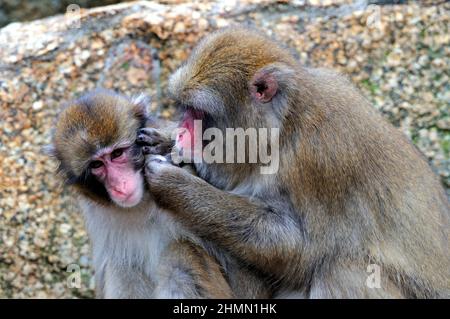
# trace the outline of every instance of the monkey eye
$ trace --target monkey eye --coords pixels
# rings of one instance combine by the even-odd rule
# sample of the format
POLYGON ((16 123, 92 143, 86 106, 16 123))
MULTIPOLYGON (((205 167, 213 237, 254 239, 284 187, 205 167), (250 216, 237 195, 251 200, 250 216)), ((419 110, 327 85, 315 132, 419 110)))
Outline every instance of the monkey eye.
POLYGON ((124 153, 124 149, 122 148, 120 149, 115 149, 111 154, 111 159, 114 159, 119 157, 124 153))
POLYGON ((103 166, 103 162, 99 160, 94 160, 96 161, 92 161, 89 166, 91 169, 95 169, 100 167, 103 166))

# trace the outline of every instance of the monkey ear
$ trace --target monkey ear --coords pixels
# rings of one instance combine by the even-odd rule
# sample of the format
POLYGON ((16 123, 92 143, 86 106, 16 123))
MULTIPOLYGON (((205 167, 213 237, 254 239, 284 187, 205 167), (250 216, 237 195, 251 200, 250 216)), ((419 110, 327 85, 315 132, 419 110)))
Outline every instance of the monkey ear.
POLYGON ((253 98, 262 103, 267 103, 271 101, 273 97, 277 94, 278 90, 278 81, 273 73, 268 70, 259 70, 253 77, 250 83, 250 92, 253 98))
POLYGON ((133 104, 135 108, 134 107, 136 117, 140 118, 141 119, 148 119, 149 117, 149 109, 151 101, 151 97, 147 95, 142 93, 132 98, 132 104, 133 104))

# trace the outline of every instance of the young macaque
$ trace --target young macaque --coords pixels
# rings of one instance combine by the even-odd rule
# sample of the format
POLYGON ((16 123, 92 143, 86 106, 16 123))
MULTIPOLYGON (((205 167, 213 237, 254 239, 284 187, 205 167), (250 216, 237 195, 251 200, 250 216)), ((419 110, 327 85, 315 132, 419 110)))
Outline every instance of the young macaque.
MULTIPOLYGON (((442 186, 422 155, 401 133, 381 117, 353 85, 345 78, 331 71, 303 67, 286 49, 252 29, 237 27, 220 30, 210 35, 197 46, 190 57, 172 76, 169 82, 169 93, 186 111, 180 126, 186 130, 178 136, 177 147, 183 151, 191 148, 192 136, 205 133, 207 129, 216 128, 226 137, 228 128, 279 128, 279 144, 270 146, 274 152, 279 145, 279 167, 273 174, 261 174, 262 162, 226 163, 201 161, 194 164, 199 177, 187 173, 178 167, 149 159, 146 164, 146 177, 151 193, 160 205, 170 210, 174 217, 202 238, 211 241, 273 280, 277 296, 317 298, 439 298, 450 296, 449 203, 442 186), (196 133, 194 120, 202 121, 202 130, 196 133)), ((238 153, 249 155, 248 151, 239 148, 238 153)))
POLYGON ((59 162, 59 171, 79 199, 86 225, 92 244, 97 296, 105 298, 230 298, 234 297, 251 298, 268 296, 261 282, 243 266, 234 261, 213 245, 207 243, 187 230, 165 210, 157 206, 150 194, 144 181, 142 169, 144 161, 141 148, 136 142, 137 131, 144 133, 147 149, 163 155, 151 155, 154 160, 165 162, 167 157, 162 156, 170 151, 173 142, 165 134, 171 131, 169 122, 152 120, 146 112, 147 102, 144 98, 129 99, 110 91, 96 91, 70 103, 59 117, 53 143, 53 154, 59 162))

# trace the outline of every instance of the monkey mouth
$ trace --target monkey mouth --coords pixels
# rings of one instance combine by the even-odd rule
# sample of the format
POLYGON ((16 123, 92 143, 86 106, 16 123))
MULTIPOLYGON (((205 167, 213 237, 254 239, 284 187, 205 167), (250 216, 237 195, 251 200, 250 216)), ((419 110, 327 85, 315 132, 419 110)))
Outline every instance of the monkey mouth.
POLYGON ((197 120, 203 120, 205 114, 203 111, 197 110, 191 107, 186 108, 180 127, 188 129, 191 132, 193 132, 194 126, 194 121, 197 120))
POLYGON ((202 123, 205 117, 205 112, 195 109, 191 107, 187 107, 184 113, 183 117, 179 126, 182 129, 180 134, 178 136, 178 140, 181 141, 186 138, 188 132, 193 146, 194 138, 198 134, 202 135, 204 129, 202 124, 200 127, 196 121, 202 121, 202 123), (198 133, 199 128, 201 130, 198 133))

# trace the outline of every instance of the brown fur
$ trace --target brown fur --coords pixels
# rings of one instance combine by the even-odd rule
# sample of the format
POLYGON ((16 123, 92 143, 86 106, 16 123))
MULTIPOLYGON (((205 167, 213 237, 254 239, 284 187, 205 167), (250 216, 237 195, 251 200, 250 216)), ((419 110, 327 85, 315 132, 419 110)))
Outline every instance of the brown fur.
POLYGON ((223 273, 223 269, 219 264, 217 260, 211 256, 201 247, 187 240, 181 240, 172 244, 169 248, 169 252, 162 264, 173 265, 179 265, 169 269, 161 269, 168 280, 177 276, 172 271, 183 271, 191 276, 195 284, 195 288, 199 294, 212 298, 233 298, 234 295, 227 281, 225 279, 227 275, 223 273))
POLYGON ((97 296, 109 298, 230 298, 237 296, 245 298, 265 297, 269 294, 263 287, 263 282, 253 275, 247 272, 246 267, 233 260, 221 250, 210 245, 188 232, 171 218, 166 211, 158 207, 147 193, 137 206, 126 208, 115 205, 110 199, 102 183, 90 175, 89 164, 94 154, 102 149, 124 144, 132 147, 133 161, 136 170, 141 170, 143 166, 143 157, 140 146, 136 142, 138 131, 147 132, 147 142, 159 151, 170 152, 171 145, 170 134, 173 123, 152 119, 146 113, 147 104, 144 98, 129 99, 113 92, 100 90, 86 95, 79 99, 69 103, 61 115, 57 124, 53 145, 53 153, 60 165, 59 172, 71 187, 74 194, 80 195, 81 203, 93 249, 97 296))
POLYGON ((155 170, 155 163, 148 163, 148 182, 159 203, 177 213, 177 217, 202 237, 211 240, 273 279, 275 288, 280 291, 294 290, 310 297, 419 297, 450 297, 449 204, 440 182, 416 148, 397 130, 379 115, 348 80, 328 70, 306 68, 298 64, 285 49, 259 33, 245 28, 229 28, 212 34, 200 43, 186 63, 172 77, 169 86, 171 96, 180 103, 206 112, 208 125, 224 130, 228 127, 280 127, 280 170, 273 176, 259 176, 252 164, 197 164, 198 173, 208 184, 175 168, 162 166, 155 170), (260 103, 249 93, 254 78, 266 73, 272 74, 278 81, 278 92, 270 103, 260 103), (366 269, 369 264, 381 265, 382 289, 370 289, 364 284, 368 276, 366 269))

